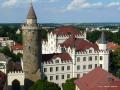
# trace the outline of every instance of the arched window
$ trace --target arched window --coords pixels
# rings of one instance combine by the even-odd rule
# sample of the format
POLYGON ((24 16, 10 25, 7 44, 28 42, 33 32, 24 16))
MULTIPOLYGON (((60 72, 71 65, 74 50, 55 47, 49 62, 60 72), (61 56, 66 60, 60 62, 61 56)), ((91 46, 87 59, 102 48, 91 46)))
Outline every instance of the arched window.
POLYGON ((20 90, 20 82, 19 81, 15 79, 12 83, 12 90, 20 90))

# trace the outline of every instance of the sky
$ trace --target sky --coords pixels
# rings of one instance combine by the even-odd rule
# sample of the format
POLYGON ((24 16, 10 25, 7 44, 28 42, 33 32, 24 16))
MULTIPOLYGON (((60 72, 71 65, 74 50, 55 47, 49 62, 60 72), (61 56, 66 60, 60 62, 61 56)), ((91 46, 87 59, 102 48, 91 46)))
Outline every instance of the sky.
MULTIPOLYGON (((120 22, 120 0, 32 0, 36 14, 38 18, 38 22, 41 23, 88 23, 105 22, 120 22)), ((0 23, 24 23, 26 19, 27 14, 29 9, 31 0, 0 0, 0 23)))

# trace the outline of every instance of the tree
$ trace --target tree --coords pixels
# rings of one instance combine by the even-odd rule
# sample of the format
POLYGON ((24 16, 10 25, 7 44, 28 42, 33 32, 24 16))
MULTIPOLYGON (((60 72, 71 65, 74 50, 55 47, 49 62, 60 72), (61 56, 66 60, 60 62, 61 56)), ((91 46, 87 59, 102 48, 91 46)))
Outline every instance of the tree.
POLYGON ((63 90, 75 90, 75 86, 74 81, 77 79, 75 78, 71 78, 73 79, 66 80, 66 81, 63 85, 63 90))
POLYGON ((87 32, 87 39, 92 42, 95 42, 99 39, 101 32, 96 30, 96 31, 91 32, 87 32))
POLYGON ((110 70, 109 71, 116 76, 119 76, 120 74, 120 48, 117 49, 113 52, 110 53, 110 59, 109 63, 110 61, 110 67, 109 65, 110 69, 109 67, 110 70))
POLYGON ((18 53, 17 55, 10 51, 9 47, 7 46, 3 47, 0 51, 0 52, 5 54, 6 56, 11 57, 11 60, 15 62, 20 62, 20 60, 22 56, 22 54, 18 53))
POLYGON ((37 82, 32 85, 29 89, 30 90, 61 90, 59 86, 57 84, 50 82, 49 82, 45 80, 38 80, 37 82))

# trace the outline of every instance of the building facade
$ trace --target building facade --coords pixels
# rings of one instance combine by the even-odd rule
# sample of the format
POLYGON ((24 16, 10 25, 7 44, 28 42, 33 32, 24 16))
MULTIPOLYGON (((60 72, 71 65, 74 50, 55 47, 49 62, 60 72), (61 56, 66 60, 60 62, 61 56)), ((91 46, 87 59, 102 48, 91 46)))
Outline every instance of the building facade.
POLYGON ((62 83, 65 83, 66 80, 72 78, 79 78, 83 76, 95 68, 99 66, 103 68, 104 70, 108 71, 109 55, 109 51, 106 46, 106 42, 104 32, 102 32, 101 36, 98 41, 97 43, 93 43, 87 40, 86 37, 86 33, 84 32, 83 31, 81 35, 79 31, 76 36, 75 29, 74 29, 70 27, 62 27, 60 30, 58 29, 55 31, 48 34, 49 38, 48 37, 48 41, 43 41, 42 45, 42 49, 43 53, 45 53, 42 58, 43 62, 42 64, 43 72, 43 73, 45 77, 48 81, 57 83, 62 89, 62 83), (59 36, 58 33, 61 34, 62 32, 62 36, 59 36), (47 43, 49 46, 49 48, 47 48, 47 43), (45 58, 45 57, 49 57, 50 58, 45 58), (51 45, 50 43, 51 41, 51 45))

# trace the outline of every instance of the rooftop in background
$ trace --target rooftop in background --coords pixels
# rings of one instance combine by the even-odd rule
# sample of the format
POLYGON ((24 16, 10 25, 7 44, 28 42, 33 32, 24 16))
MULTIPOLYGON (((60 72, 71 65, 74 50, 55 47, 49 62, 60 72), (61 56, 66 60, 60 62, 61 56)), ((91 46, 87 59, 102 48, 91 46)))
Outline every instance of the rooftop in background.
POLYGON ((68 34, 72 35, 73 34, 74 35, 78 35, 83 33, 78 32, 76 28, 73 26, 62 26, 58 28, 54 31, 53 32, 54 34, 59 35, 70 35, 68 34))
POLYGON ((107 44, 107 48, 110 50, 114 51, 118 48, 120 48, 120 46, 117 44, 113 42, 108 42, 107 44))
POLYGON ((106 71, 99 67, 97 67, 97 68, 91 71, 86 75, 79 79, 75 81, 75 83, 79 89, 80 90, 120 90, 120 79, 119 79, 106 71))

